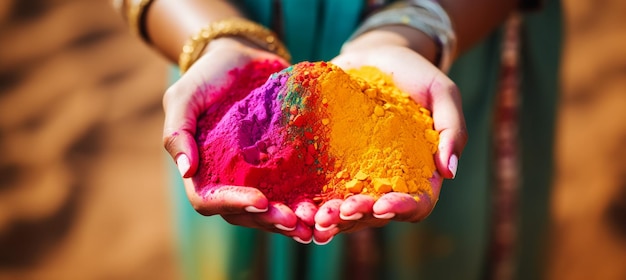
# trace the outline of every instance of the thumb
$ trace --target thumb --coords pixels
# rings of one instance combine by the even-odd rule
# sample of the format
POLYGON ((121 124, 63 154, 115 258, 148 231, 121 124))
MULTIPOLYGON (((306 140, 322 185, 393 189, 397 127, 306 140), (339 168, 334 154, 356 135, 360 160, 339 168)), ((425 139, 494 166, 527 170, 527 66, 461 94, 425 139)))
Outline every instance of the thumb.
POLYGON ((176 163, 182 177, 187 178, 195 174, 199 164, 199 158, 197 145, 195 139, 197 119, 201 111, 200 104, 193 102, 193 96, 190 91, 184 91, 178 90, 175 84, 166 91, 163 100, 163 104, 165 115, 163 134, 163 142, 165 148, 176 163))

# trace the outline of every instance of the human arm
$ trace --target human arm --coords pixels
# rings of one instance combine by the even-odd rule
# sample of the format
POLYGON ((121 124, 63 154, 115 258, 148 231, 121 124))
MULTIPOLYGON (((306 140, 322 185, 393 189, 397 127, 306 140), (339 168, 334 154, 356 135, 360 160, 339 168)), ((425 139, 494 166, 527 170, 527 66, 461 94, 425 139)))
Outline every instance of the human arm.
MULTIPOLYGON (((401 59, 394 59, 397 52, 406 50, 409 57, 414 53, 436 64, 439 48, 433 39, 425 33, 412 27, 404 25, 386 25, 366 32, 346 43, 342 49, 341 54, 333 61, 346 68, 359 67, 363 65, 372 65, 384 67, 383 71, 393 75, 395 72, 395 81, 399 87, 412 95, 417 102, 432 109, 436 128, 441 133, 439 150, 436 158, 439 171, 444 178, 449 179, 454 177, 453 171, 448 168, 451 155, 460 156, 467 138, 458 89, 451 80, 446 77, 446 73, 433 69, 431 65, 423 64, 419 61, 405 62, 401 59), (431 81, 430 86, 438 86, 448 93, 444 95, 434 95, 435 90, 431 88, 423 89, 423 84, 431 81), (383 51, 385 48, 392 48, 391 52, 383 51), (402 67, 408 71, 399 71, 402 67), (422 84, 414 82, 422 80, 422 84), (422 88, 422 92, 417 91, 422 88)), ((452 60, 475 44, 491 32, 508 17, 511 12, 519 5, 518 1, 484 0, 471 1, 463 0, 438 0, 450 18, 456 38, 456 46, 450 56, 452 60)))
MULTIPOLYGON (((181 174, 188 198, 194 208, 203 215, 221 215, 228 223, 280 233, 302 240, 310 240, 313 214, 309 204, 290 206, 270 201, 257 189, 252 187, 223 185, 213 186, 199 186, 194 178, 198 170, 200 157, 195 137, 198 118, 213 106, 218 106, 229 92, 221 89, 228 88, 237 79, 228 74, 231 70, 243 68, 252 63, 267 60, 276 61, 284 67, 289 64, 284 59, 243 37, 235 36, 227 36, 211 40, 200 57, 166 92, 163 99, 165 114, 163 136, 164 146, 176 163, 181 174), (310 221, 308 226, 303 225, 304 221, 310 221)), ((172 62, 177 63, 182 49, 190 37, 209 24, 223 20, 243 17, 239 10, 228 1, 168 0, 158 0, 151 3, 145 14, 143 32, 145 40, 172 62)))

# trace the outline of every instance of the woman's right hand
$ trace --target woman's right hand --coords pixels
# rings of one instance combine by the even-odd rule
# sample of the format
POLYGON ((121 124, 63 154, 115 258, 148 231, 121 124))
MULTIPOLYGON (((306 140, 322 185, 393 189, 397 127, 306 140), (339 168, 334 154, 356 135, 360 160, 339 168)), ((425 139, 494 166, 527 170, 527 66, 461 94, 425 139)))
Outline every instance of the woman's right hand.
POLYGON ((317 208, 310 201, 289 207, 283 204, 269 201, 258 189, 252 187, 224 185, 218 186, 198 186, 192 178, 197 172, 199 165, 199 151, 195 138, 198 118, 212 106, 218 103, 227 95, 229 86, 237 82, 237 77, 232 77, 231 71, 259 61, 278 61, 277 68, 272 70, 267 76, 288 66, 287 62, 275 54, 260 49, 244 40, 227 37, 213 40, 205 52, 186 73, 167 90, 163 99, 165 118, 163 134, 164 146, 176 163, 182 177, 188 199, 196 211, 203 215, 220 215, 231 224, 280 233, 292 237, 300 242, 307 243, 312 240, 312 228, 317 208))

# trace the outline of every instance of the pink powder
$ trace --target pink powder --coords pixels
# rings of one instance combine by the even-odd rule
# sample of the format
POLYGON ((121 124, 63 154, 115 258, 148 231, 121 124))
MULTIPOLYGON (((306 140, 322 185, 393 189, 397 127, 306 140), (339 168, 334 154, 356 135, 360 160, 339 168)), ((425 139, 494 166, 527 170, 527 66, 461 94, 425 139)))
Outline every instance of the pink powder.
POLYGON ((297 135, 287 133, 290 114, 284 103, 285 85, 290 75, 291 67, 279 73, 273 74, 283 68, 278 62, 265 61, 256 61, 241 69, 234 70, 229 73, 235 82, 220 91, 229 93, 227 98, 199 119, 197 140, 200 152, 200 169, 194 179, 200 193, 210 191, 213 185, 233 185, 259 188, 271 201, 281 201, 289 204, 305 199, 310 199, 315 194, 321 193, 324 177, 307 159, 307 139, 304 133, 297 135))

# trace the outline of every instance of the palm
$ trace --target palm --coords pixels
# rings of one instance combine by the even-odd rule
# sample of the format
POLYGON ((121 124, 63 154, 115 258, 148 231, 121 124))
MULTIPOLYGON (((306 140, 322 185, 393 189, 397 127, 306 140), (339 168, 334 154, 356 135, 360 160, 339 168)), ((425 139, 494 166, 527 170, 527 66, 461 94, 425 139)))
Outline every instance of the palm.
MULTIPOLYGON (((264 61, 278 61, 273 66, 264 68, 266 77, 288 65, 275 55, 239 44, 218 45, 201 57, 180 80, 170 87, 164 97, 164 104, 166 115, 164 131, 164 140, 166 148, 177 162, 182 169, 183 180, 188 198, 196 211, 204 215, 220 215, 229 223, 281 233, 305 241, 312 238, 313 215, 317 209, 312 204, 305 202, 289 207, 281 203, 269 201, 258 189, 244 186, 216 185, 199 185, 195 177, 198 170, 200 158, 195 137, 199 118, 214 105, 223 105, 229 102, 228 96, 232 94, 238 76, 234 74, 237 70, 264 61), (185 155, 185 159, 181 160, 181 154, 185 155)), ((242 89, 240 84, 237 90, 250 92, 256 85, 250 84, 248 89, 242 89)), ((225 114, 225 110, 213 109, 212 114, 225 114)), ((229 106, 216 106, 217 109, 229 106)))
POLYGON ((324 243, 330 240, 337 233, 354 231, 367 227, 378 227, 386 225, 392 219, 397 221, 414 222, 420 221, 430 214, 438 199, 443 178, 452 178, 454 174, 449 167, 450 156, 454 153, 457 157, 465 144, 465 125, 461 111, 460 96, 456 87, 447 77, 429 62, 416 53, 407 48, 391 46, 387 46, 374 49, 365 49, 344 54, 335 58, 332 62, 345 69, 356 68, 364 66, 374 66, 391 75, 398 87, 410 94, 415 101, 433 112, 435 128, 440 134, 440 144, 435 159, 438 171, 433 174, 431 181, 433 196, 421 195, 415 198, 408 194, 398 193, 388 193, 377 199, 368 195, 356 195, 343 200, 338 199, 330 201, 321 206, 315 217, 316 227, 313 238, 319 243, 324 243))

